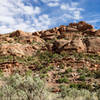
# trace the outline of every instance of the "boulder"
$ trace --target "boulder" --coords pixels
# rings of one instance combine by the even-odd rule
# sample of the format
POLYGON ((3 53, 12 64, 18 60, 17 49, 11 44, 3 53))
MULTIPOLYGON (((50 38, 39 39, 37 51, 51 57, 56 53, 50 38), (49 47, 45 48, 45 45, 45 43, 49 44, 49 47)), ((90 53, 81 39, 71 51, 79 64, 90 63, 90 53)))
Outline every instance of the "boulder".
POLYGON ((34 42, 41 43, 43 44, 45 41, 41 38, 37 36, 33 36, 31 37, 34 42))
POLYGON ((56 40, 53 45, 53 51, 58 52, 64 51, 63 50, 65 45, 68 45, 69 41, 68 40, 60 39, 58 40, 56 40))
POLYGON ((4 44, 0 45, 0 54, 5 55, 13 55, 22 57, 23 56, 31 56, 34 52, 35 51, 32 47, 32 46, 28 44, 24 44, 24 45, 19 43, 13 44, 15 43, 6 43, 8 44, 4 44))
POLYGON ((70 27, 67 27, 66 30, 68 32, 78 32, 78 29, 70 27))
POLYGON ((76 38, 70 42, 70 48, 73 47, 71 48, 76 48, 77 52, 86 52, 86 47, 82 39, 80 38, 76 38))
POLYGON ((59 39, 64 38, 65 39, 72 40, 72 38, 81 37, 80 31, 79 33, 77 32, 78 33, 74 32, 64 32, 58 36, 59 39))
POLYGON ((48 31, 44 32, 42 35, 41 33, 41 37, 53 36, 57 33, 52 33, 48 31))
POLYGON ((52 51, 53 47, 53 44, 46 44, 47 49, 48 51, 52 51))
POLYGON ((70 23, 68 26, 72 28, 73 28, 77 29, 78 23, 70 23))
POLYGON ((41 38, 43 38, 45 40, 52 40, 56 38, 57 33, 52 33, 48 31, 44 32, 42 35, 41 33, 41 38))
POLYGON ((85 43, 86 43, 87 48, 87 52, 94 53, 100 53, 100 37, 91 37, 93 38, 88 38, 85 43))
POLYGON ((96 35, 96 30, 94 29, 87 29, 87 30, 83 32, 83 35, 93 36, 96 35))
POLYGON ((9 37, 5 37, 5 41, 10 42, 14 42, 14 39, 9 37))
POLYGON ((66 28, 68 28, 64 25, 61 25, 58 30, 60 33, 65 32, 66 32, 66 28))
POLYGON ((93 26, 83 21, 80 21, 77 26, 78 30, 80 31, 84 31, 88 29, 93 29, 93 26))
POLYGON ((100 36, 100 29, 96 31, 95 34, 96 36, 100 36))
POLYGON ((27 36, 28 34, 20 30, 16 30, 16 31, 11 33, 10 36, 11 37, 18 37, 23 36, 27 36))
POLYGON ((29 36, 21 37, 19 39, 21 43, 30 43, 31 44, 37 42, 35 43, 39 43, 44 44, 45 41, 41 38, 37 36, 31 35, 33 36, 29 36))
POLYGON ((55 41, 53 46, 53 50, 57 52, 66 51, 71 51, 82 52, 86 52, 86 47, 81 38, 77 38, 73 40, 68 40, 60 39, 55 41))
POLYGON ((42 38, 45 40, 55 40, 57 38, 54 36, 47 36, 42 38))
POLYGON ((35 36, 39 36, 40 38, 41 34, 38 32, 33 32, 32 35, 35 36))

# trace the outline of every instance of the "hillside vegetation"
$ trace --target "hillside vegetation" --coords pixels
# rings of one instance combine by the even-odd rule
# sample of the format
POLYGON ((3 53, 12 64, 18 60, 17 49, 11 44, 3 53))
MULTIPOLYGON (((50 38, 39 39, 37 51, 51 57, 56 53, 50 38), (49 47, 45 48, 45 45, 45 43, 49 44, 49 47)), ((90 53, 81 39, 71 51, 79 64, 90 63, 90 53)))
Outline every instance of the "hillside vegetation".
POLYGON ((75 23, 71 23, 67 26, 61 25, 61 26, 46 30, 42 31, 34 32, 27 33, 20 30, 17 30, 11 33, 3 34, 0 35, 0 90, 0 100, 100 100, 100 30, 97 30, 93 28, 93 26, 85 22, 81 21, 82 22, 75 23))

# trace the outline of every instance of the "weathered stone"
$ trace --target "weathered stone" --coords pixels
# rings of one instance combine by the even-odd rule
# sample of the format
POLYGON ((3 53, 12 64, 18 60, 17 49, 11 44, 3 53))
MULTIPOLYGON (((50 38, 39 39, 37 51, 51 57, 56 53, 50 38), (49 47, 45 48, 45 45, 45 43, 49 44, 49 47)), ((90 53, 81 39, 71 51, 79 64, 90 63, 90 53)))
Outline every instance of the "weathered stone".
POLYGON ((74 28, 76 28, 77 30, 78 23, 71 23, 67 26, 74 28))
POLYGON ((64 46, 68 44, 70 42, 68 40, 60 39, 61 40, 56 40, 54 43, 53 47, 53 51, 60 52, 63 50, 64 46))
POLYGON ((96 53, 100 53, 100 37, 95 37, 91 38, 88 38, 86 42, 87 42, 87 52, 96 53))
POLYGON ((65 32, 66 32, 66 26, 65 25, 61 25, 58 30, 60 33, 65 32))
POLYGON ((47 36, 42 39, 47 40, 53 40, 57 38, 54 36, 47 36))
POLYGON ((87 29, 84 33, 83 31, 83 35, 93 36, 96 35, 96 30, 94 29, 87 29))
POLYGON ((21 37, 19 39, 22 44, 23 42, 26 43, 30 43, 31 44, 35 42, 40 43, 44 44, 42 43, 46 42, 41 38, 37 36, 31 35, 33 36, 29 36, 21 37))
POLYGON ((40 43, 44 43, 45 41, 41 38, 37 36, 33 36, 30 38, 32 38, 34 42, 40 43))
POLYGON ((53 48, 53 44, 46 44, 47 49, 50 51, 52 51, 53 48))
POLYGON ((47 31, 45 32, 40 36, 42 37, 53 36, 57 33, 52 33, 48 31, 47 31))
POLYGON ((86 47, 81 38, 77 38, 73 40, 70 42, 70 44, 72 48, 76 48, 77 50, 77 52, 86 52, 86 47))
POLYGON ((5 37, 5 39, 4 40, 8 42, 14 42, 14 39, 13 38, 5 37))
POLYGON ((18 37, 23 36, 27 36, 28 34, 20 30, 18 30, 16 31, 11 33, 10 36, 11 37, 18 37))
POLYGON ((85 23, 87 22, 81 21, 79 22, 77 27, 79 31, 84 31, 88 29, 93 29, 93 26, 89 24, 85 23))
POLYGON ((96 31, 95 34, 96 36, 100 36, 100 29, 96 31))
POLYGON ((10 43, 6 43, 8 44, 4 44, 0 45, 0 54, 5 55, 10 55, 21 56, 19 57, 24 56, 31 56, 34 52, 35 51, 32 47, 31 45, 27 44, 23 45, 23 44, 16 43, 16 44, 11 43, 13 44, 10 43))
POLYGON ((65 51, 69 51, 70 50, 71 51, 76 50, 78 52, 86 52, 86 47, 81 38, 76 38, 78 39, 70 40, 63 40, 65 39, 56 40, 53 47, 53 50, 57 52, 65 51))
POLYGON ((37 36, 41 37, 40 36, 42 35, 38 32, 33 32, 32 35, 37 36))
POLYGON ((71 32, 78 32, 78 29, 70 27, 68 27, 67 26, 66 31, 71 32))

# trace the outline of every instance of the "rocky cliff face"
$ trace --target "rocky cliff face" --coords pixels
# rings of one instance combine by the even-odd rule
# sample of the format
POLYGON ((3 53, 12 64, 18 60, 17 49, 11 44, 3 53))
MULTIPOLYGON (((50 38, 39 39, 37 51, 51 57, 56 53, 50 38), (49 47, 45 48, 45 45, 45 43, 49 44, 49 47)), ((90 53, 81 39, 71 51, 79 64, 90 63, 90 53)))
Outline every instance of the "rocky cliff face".
POLYGON ((27 33, 20 30, 18 30, 14 32, 8 34, 2 35, 0 37, 0 54, 3 55, 9 55, 13 54, 17 56, 30 56, 39 50, 49 50, 53 52, 57 52, 59 53, 63 51, 67 51, 84 52, 99 53, 100 51, 100 30, 95 30, 92 25, 88 24, 85 22, 82 21, 78 23, 71 23, 67 26, 62 25, 58 27, 55 27, 55 28, 43 31, 36 32, 32 33, 27 33))
POLYGON ((47 80, 51 82, 56 82, 56 80, 61 76, 57 75, 55 78, 55 73, 62 73, 66 71, 69 67, 73 68, 75 74, 74 77, 72 72, 71 75, 71 82, 74 79, 78 81, 79 75, 77 72, 78 67, 80 69, 85 67, 83 66, 87 66, 87 69, 90 71, 100 70, 100 30, 97 30, 93 28, 93 26, 85 22, 82 21, 78 23, 71 23, 67 26, 62 25, 58 27, 53 28, 48 30, 40 31, 31 33, 27 33, 20 30, 15 31, 11 33, 5 34, 1 34, 0 37, 0 68, 3 69, 4 72, 8 71, 10 73, 14 72, 17 67, 18 70, 19 68, 21 72, 26 70, 29 69, 33 70, 37 70, 37 73, 42 70, 43 73, 47 72, 49 78, 47 80), (53 69, 52 71, 48 70, 51 68, 52 69, 50 66, 54 66, 53 69), (61 68, 59 67, 63 67, 63 69, 61 68))

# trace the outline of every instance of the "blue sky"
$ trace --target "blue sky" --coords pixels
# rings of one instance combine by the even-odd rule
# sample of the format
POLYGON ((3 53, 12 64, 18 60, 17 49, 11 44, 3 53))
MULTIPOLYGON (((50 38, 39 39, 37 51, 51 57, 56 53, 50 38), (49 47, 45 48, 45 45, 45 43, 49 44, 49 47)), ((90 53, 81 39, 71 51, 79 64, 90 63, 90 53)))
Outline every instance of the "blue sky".
POLYGON ((6 33, 14 31, 18 29, 28 32, 32 32, 36 31, 43 30, 50 28, 56 27, 62 25, 67 25, 72 22, 85 21, 93 25, 94 25, 95 28, 98 29, 100 28, 100 0, 0 0, 0 33, 6 33))

